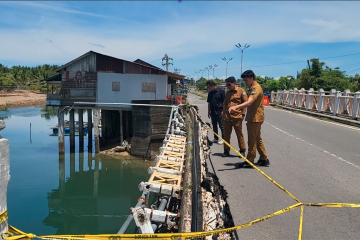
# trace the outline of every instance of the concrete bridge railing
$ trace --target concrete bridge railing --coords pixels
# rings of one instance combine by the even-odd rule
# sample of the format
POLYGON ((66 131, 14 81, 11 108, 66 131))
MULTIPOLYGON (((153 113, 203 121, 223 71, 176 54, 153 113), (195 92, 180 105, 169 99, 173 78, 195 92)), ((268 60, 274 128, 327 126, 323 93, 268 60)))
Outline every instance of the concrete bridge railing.
POLYGON ((296 88, 292 90, 272 91, 270 98, 270 103, 281 105, 283 106, 321 113, 329 113, 335 116, 344 117, 349 117, 353 119, 360 119, 360 92, 351 93, 350 90, 346 90, 343 92, 337 91, 333 89, 329 91, 325 91, 322 89, 315 91, 312 89, 307 90, 303 89, 298 90, 296 88))

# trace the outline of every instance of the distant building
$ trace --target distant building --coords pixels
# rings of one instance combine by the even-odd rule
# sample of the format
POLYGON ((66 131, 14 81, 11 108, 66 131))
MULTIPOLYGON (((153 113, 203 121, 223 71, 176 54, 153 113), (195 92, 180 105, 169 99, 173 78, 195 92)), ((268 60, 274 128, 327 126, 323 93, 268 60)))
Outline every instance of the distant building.
MULTIPOLYGON (((58 106, 61 108, 68 106, 74 109, 78 108, 91 110, 96 109, 101 111, 101 141, 106 142, 122 140, 132 137, 133 142, 132 147, 132 154, 140 156, 145 153, 150 146, 151 139, 156 138, 163 139, 166 132, 168 120, 167 118, 170 112, 169 108, 164 108, 156 114, 153 114, 152 108, 138 106, 106 104, 109 103, 122 103, 129 104, 131 103, 171 105, 172 101, 168 100, 168 96, 172 94, 172 90, 177 80, 181 81, 186 77, 176 73, 168 72, 152 65, 140 59, 135 60, 134 62, 109 56, 92 51, 89 51, 83 55, 67 63, 55 70, 59 74, 45 80, 48 86, 47 101, 47 106, 58 106), (85 102, 90 103, 87 105, 74 105, 75 102, 85 102)), ((59 127, 60 125, 60 117, 63 118, 63 115, 59 117, 59 127)), ((89 121, 93 121, 90 117, 89 121)))

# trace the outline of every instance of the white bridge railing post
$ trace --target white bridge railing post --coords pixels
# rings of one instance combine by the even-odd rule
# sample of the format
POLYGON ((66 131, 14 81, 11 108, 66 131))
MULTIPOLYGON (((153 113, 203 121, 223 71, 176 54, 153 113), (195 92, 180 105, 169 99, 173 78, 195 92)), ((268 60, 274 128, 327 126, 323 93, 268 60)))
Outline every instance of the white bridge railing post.
POLYGON ((360 106, 360 92, 356 92, 355 94, 354 92, 354 103, 353 107, 352 118, 355 119, 360 118, 360 114, 359 112, 360 108, 359 104, 360 106))
POLYGON ((307 112, 309 110, 312 99, 312 94, 313 96, 314 92, 313 88, 310 88, 307 94, 306 103, 306 108, 307 112))
POLYGON ((319 89, 319 98, 318 107, 318 111, 320 114, 323 110, 323 105, 324 97, 325 93, 323 89, 319 89))
POLYGON ((333 114, 335 117, 338 113, 339 109, 340 99, 339 97, 341 96, 341 92, 339 91, 338 90, 335 94, 335 102, 333 114))

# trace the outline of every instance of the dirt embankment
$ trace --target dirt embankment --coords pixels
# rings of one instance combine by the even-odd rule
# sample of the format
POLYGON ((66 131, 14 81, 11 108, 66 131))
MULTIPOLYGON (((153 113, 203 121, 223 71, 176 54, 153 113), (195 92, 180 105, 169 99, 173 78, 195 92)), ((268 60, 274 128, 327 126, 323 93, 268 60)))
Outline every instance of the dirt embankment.
POLYGON ((3 107, 7 105, 11 108, 20 107, 34 106, 45 105, 46 103, 46 94, 40 93, 35 91, 25 90, 15 90, 11 92, 6 92, 8 91, 1 90, 0 93, 0 107, 3 107))

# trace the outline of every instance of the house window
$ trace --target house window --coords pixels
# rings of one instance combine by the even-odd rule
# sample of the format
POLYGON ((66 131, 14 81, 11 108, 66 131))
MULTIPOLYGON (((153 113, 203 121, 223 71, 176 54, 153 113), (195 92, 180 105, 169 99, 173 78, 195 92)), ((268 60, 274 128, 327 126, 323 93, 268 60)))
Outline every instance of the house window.
POLYGON ((156 83, 142 83, 142 92, 156 92, 156 83))
POLYGON ((112 91, 120 91, 120 82, 112 82, 112 91))

